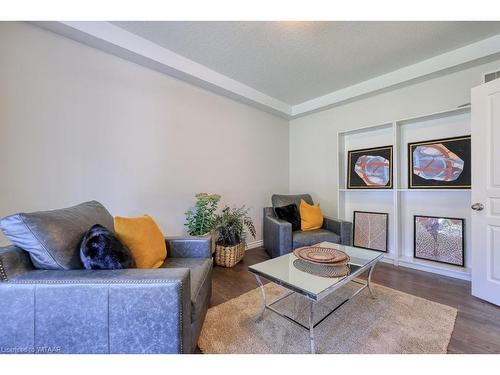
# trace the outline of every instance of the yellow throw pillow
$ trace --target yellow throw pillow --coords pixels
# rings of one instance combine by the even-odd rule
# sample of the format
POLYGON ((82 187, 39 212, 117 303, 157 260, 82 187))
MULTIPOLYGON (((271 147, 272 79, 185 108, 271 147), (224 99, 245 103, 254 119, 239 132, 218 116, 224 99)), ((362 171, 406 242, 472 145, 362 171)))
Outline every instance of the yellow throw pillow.
POLYGON ((321 209, 319 205, 310 205, 301 198, 300 208, 301 224, 301 231, 308 231, 312 230, 319 229, 323 226, 323 215, 321 209))
POLYGON ((158 268, 164 263, 167 253, 165 239, 160 229, 153 219, 147 215, 135 218, 115 217, 114 222, 115 231, 119 239, 132 253, 136 263, 136 268, 158 268))

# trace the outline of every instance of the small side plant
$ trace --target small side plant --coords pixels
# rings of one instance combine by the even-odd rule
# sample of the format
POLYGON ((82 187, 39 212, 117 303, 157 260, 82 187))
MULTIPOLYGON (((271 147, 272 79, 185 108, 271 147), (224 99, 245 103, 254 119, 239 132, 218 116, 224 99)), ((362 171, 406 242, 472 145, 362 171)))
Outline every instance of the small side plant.
POLYGON ((221 196, 217 194, 200 193, 195 195, 196 199, 197 199, 194 207, 186 212, 186 221, 185 225, 188 230, 188 234, 194 236, 207 234, 213 230, 214 228, 216 217, 216 212, 221 196))
POLYGON ((231 208, 227 206, 222 210, 222 213, 216 216, 214 228, 217 235, 217 245, 227 247, 234 246, 242 243, 246 246, 247 233, 245 229, 247 229, 250 235, 255 238, 256 232, 253 222, 250 216, 248 215, 249 209, 244 206, 237 208, 231 208))

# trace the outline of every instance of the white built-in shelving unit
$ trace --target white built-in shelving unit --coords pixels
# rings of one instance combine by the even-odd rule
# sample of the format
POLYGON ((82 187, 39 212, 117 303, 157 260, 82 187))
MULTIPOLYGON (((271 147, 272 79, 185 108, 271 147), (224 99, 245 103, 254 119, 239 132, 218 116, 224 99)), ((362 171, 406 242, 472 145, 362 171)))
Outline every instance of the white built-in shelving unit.
POLYGON ((353 211, 385 212, 389 214, 388 251, 383 260, 398 266, 403 266, 462 279, 470 280, 470 250, 471 246, 470 219, 470 210, 471 198, 470 189, 408 189, 408 162, 407 143, 467 135, 471 134, 470 107, 462 107, 451 110, 354 129, 339 132, 337 137, 338 161, 338 184, 337 188, 338 218, 353 221, 353 211), (451 265, 413 258, 413 215, 421 215, 465 218, 465 267, 451 265), (347 189, 347 152, 353 150, 393 145, 393 189, 347 189))

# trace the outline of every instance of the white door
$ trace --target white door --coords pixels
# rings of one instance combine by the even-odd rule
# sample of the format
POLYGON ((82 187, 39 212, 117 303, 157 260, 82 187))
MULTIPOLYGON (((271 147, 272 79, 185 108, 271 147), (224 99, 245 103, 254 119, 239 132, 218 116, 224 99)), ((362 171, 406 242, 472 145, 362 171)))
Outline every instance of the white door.
POLYGON ((472 190, 471 195, 472 207, 471 223, 472 243, 472 295, 500 306, 500 78, 472 89, 472 190))

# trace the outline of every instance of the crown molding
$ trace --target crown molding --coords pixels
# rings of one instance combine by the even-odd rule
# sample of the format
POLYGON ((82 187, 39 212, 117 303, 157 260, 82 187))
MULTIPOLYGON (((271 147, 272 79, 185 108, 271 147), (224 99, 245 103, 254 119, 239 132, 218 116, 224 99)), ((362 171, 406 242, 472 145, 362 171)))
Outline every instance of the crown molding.
POLYGON ((290 118, 291 110, 290 105, 263 93, 237 81, 184 57, 141 37, 127 31, 109 22, 99 21, 89 21, 51 22, 30 22, 40 27, 128 60, 220 94, 288 119, 290 118))
POLYGON ((500 34, 391 72, 295 105, 288 104, 186 58, 135 34, 129 32, 109 22, 99 21, 86 21, 68 22, 30 22, 38 26, 133 62, 252 106, 287 119, 291 119, 329 108, 338 104, 407 84, 418 79, 424 79, 430 75, 445 74, 448 70, 500 53, 500 34))
POLYGON ((320 97, 315 98, 292 107, 292 117, 302 116, 308 113, 322 109, 355 98, 395 86, 456 67, 460 65, 466 64, 472 61, 482 59, 500 52, 500 34, 448 52, 391 72, 333 92, 320 97))

